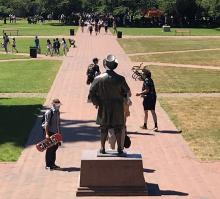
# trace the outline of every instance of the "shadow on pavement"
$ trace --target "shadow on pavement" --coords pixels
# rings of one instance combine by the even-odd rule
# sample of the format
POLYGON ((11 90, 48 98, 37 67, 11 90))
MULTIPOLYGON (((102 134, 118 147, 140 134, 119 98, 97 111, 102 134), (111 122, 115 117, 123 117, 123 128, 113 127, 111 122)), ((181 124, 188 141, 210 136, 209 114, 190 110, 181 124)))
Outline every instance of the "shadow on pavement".
POLYGON ((153 173, 157 170, 151 169, 149 169, 145 168, 144 167, 143 172, 148 173, 153 173))
POLYGON ((157 133, 161 133, 172 134, 179 134, 183 131, 181 130, 176 130, 178 131, 170 130, 160 130, 158 131, 157 132, 157 133))
MULTIPOLYGON (((92 142, 99 141, 100 139, 100 133, 98 128, 99 127, 94 125, 96 121, 92 120, 61 120, 61 132, 63 137, 63 141, 67 143, 70 142, 88 141, 92 142)), ((41 127, 41 119, 38 119, 36 123, 35 122, 35 127, 33 128, 26 146, 34 145, 40 141, 44 140, 44 135, 43 131, 41 127)))
POLYGON ((163 195, 170 196, 187 196, 190 194, 182 192, 178 191, 170 190, 160 190, 159 186, 158 185, 158 184, 147 183, 146 185, 148 189, 148 195, 151 196, 165 196, 163 195))
POLYGON ((71 172, 76 172, 80 171, 80 168, 76 167, 67 167, 65 168, 60 168, 56 170, 58 171, 71 172))
POLYGON ((142 133, 135 131, 137 132, 129 132, 128 130, 127 134, 130 135, 141 135, 152 136, 156 136, 154 134, 148 133, 142 133))

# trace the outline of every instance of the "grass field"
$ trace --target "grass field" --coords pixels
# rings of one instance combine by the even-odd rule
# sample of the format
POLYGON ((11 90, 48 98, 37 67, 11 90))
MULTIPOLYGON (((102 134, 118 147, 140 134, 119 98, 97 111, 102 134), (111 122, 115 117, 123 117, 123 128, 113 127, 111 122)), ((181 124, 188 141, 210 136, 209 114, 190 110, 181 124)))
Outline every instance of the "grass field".
POLYGON ((49 36, 62 35, 69 35, 70 33, 70 29, 74 29, 76 33, 78 27, 74 26, 69 26, 58 23, 58 21, 48 22, 47 22, 44 24, 38 23, 40 24, 28 24, 26 20, 20 20, 22 21, 17 21, 16 25, 15 23, 11 24, 9 22, 6 24, 1 23, 0 26, 0 34, 2 35, 3 30, 8 29, 14 29, 19 30, 19 31, 18 35, 23 36, 36 36, 34 35, 42 36, 46 36, 51 35, 49 36))
MULTIPOLYGON (((21 53, 29 53, 30 49, 30 47, 35 46, 34 43, 34 41, 35 37, 32 38, 34 39, 28 38, 17 38, 16 40, 17 46, 17 50, 21 53)), ((41 54, 45 54, 47 50, 46 47, 46 40, 48 39, 44 38, 40 38, 39 41, 40 39, 41 54)), ((63 55, 63 51, 61 46, 60 51, 60 55, 63 55)), ((4 49, 2 48, 0 48, 0 51, 4 51, 4 49)), ((66 41, 69 46, 69 43, 66 39, 66 41)), ((52 40, 50 37, 50 41, 52 42, 52 40)), ((59 40, 61 44, 61 39, 59 39, 59 40)), ((11 48, 11 46, 9 45, 10 47, 8 48, 11 48)))
POLYGON ((0 124, 0 161, 16 161, 20 155, 23 149, 28 137, 29 133, 33 126, 36 119, 36 115, 38 114, 41 107, 44 101, 43 99, 35 98, 24 98, 2 99, 0 97, 0 112, 2 116, 0 124))
POLYGON ((189 145, 199 159, 204 160, 220 160, 220 108, 216 108, 220 106, 220 98, 206 98, 201 98, 160 98, 161 105, 168 113, 171 118, 174 122, 177 127, 182 129, 182 134, 183 136, 189 144, 189 145))
POLYGON ((213 50, 213 51, 194 52, 190 52, 170 53, 162 54, 146 55, 130 56, 130 57, 132 61, 143 62, 147 61, 150 62, 160 62, 165 63, 184 64, 188 64, 203 65, 220 67, 220 50, 213 50))
POLYGON ((24 92, 43 93, 47 93, 50 88, 52 83, 61 64, 61 62, 59 61, 33 61, 29 60, 31 61, 8 62, 4 62, 0 64, 0 92, 2 93, 6 92, 4 93, 10 92, 8 93, 19 92, 24 92))
MULTIPOLYGON (((140 36, 171 36, 175 35, 175 29, 179 29, 179 30, 183 29, 184 31, 184 28, 171 28, 171 32, 162 32, 162 28, 130 28, 118 27, 117 30, 123 32, 123 35, 140 36)), ((188 30, 190 29, 191 31, 191 35, 194 36, 220 36, 220 28, 215 28, 211 29, 205 28, 185 28, 188 30)), ((111 31, 113 32, 112 28, 111 31)), ((184 34, 187 35, 189 34, 184 34)))
POLYGON ((148 68, 150 69, 152 73, 152 77, 155 83, 156 88, 157 92, 164 93, 183 93, 187 92, 192 93, 201 93, 216 92, 220 92, 220 71, 214 70, 199 69, 170 67, 169 66, 165 67, 159 66, 149 66, 148 68))
POLYGON ((125 51, 125 52, 129 54, 134 53, 156 52, 173 51, 190 50, 201 49, 205 49, 220 48, 220 39, 212 38, 207 39, 207 38, 203 39, 193 38, 184 38, 178 39, 172 38, 146 38, 142 39, 118 39, 118 41, 125 51))
POLYGON ((31 57, 27 56, 13 54, 1 54, 0 52, 0 60, 4 60, 17 59, 28 59, 31 57))

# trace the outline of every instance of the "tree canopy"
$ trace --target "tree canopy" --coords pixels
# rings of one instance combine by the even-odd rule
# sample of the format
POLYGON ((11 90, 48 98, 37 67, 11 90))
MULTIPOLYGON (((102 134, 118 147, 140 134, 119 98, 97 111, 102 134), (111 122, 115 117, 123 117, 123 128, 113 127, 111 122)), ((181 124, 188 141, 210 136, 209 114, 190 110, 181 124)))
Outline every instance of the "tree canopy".
POLYGON ((28 16, 39 15, 45 16, 52 13, 55 18, 62 14, 66 16, 70 15, 73 13, 81 13, 85 12, 94 13, 102 15, 111 14, 115 16, 122 16, 127 15, 131 17, 132 19, 136 17, 141 17, 141 10, 146 9, 158 9, 164 12, 168 16, 174 18, 177 22, 184 23, 186 20, 191 22, 199 19, 206 18, 215 20, 220 18, 220 0, 134 0, 69 0, 6 0, 0 0, 0 15, 5 16, 12 13, 18 16, 24 17, 28 16))

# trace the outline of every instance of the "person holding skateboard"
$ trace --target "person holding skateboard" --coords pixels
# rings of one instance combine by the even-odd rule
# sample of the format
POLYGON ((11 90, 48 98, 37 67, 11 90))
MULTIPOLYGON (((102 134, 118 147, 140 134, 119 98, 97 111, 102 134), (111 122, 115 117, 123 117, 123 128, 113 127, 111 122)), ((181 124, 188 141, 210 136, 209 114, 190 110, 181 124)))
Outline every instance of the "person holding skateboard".
MULTIPOLYGON (((51 108, 45 113, 45 121, 42 125, 42 126, 44 130, 46 139, 47 139, 51 138, 49 137, 57 133, 60 133, 60 113, 59 108, 60 110, 61 103, 59 99, 53 99, 51 108)), ((45 168, 48 169, 53 170, 61 168, 55 164, 56 158, 56 152, 58 148, 59 144, 57 144, 51 147, 46 150, 45 158, 46 166, 45 168)))

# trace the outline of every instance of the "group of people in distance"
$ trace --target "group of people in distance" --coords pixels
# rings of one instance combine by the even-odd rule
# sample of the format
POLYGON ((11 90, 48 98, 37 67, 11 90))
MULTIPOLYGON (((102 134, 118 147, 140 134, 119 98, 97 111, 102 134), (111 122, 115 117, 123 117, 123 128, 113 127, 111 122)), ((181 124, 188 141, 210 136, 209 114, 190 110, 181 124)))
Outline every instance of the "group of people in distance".
POLYGON ((3 35, 2 44, 2 48, 4 48, 6 53, 8 53, 8 45, 11 44, 11 52, 14 53, 14 52, 18 53, 18 51, 16 45, 16 41, 15 37, 12 38, 12 42, 10 42, 10 40, 7 34, 5 32, 3 35))
MULTIPOLYGON (((65 39, 66 38, 62 38, 61 41, 57 38, 52 40, 48 39, 47 38, 46 45, 46 56, 49 55, 51 56, 56 55, 60 56, 60 47, 63 51, 63 53, 66 57, 68 50, 69 52, 69 47, 76 47, 75 41, 73 38, 69 38, 68 40, 68 44, 65 39)), ((13 37, 11 43, 9 37, 6 33, 3 34, 2 44, 1 44, 3 49, 4 48, 6 53, 8 53, 9 52, 8 47, 9 44, 11 44, 11 52, 14 53, 18 53, 16 39, 17 38, 13 37)), ((37 48, 37 52, 41 54, 41 50, 40 41, 37 35, 34 40, 34 47, 37 48)))
MULTIPOLYGON (((71 47, 76 47, 74 39, 69 39, 69 45, 67 43, 65 38, 62 38, 60 43, 60 41, 59 38, 55 38, 51 41, 50 39, 47 39, 46 44, 46 56, 49 55, 51 56, 58 55, 59 57, 60 53, 60 47, 63 51, 63 53, 66 57, 68 50, 69 52, 69 46, 71 47)), ((39 54, 40 53, 41 53, 40 41, 37 35, 35 38, 35 46, 37 49, 39 54)))
POLYGON ((105 33, 108 33, 108 28, 109 24, 107 18, 106 20, 98 19, 91 19, 85 20, 81 19, 79 20, 79 24, 81 27, 81 31, 84 32, 84 28, 86 25, 88 29, 88 33, 89 32, 91 36, 94 30, 95 31, 95 35, 98 35, 100 32, 102 27, 104 27, 105 31, 105 33))

